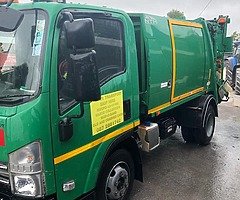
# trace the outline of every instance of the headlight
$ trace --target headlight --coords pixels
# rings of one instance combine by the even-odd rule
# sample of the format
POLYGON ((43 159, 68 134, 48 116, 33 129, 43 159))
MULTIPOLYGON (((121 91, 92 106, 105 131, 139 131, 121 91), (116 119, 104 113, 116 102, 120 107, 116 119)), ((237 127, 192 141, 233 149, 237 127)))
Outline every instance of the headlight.
POLYGON ((15 193, 21 194, 27 196, 35 196, 37 192, 37 189, 36 182, 33 178, 33 176, 25 175, 16 175, 12 178, 14 179, 15 193))
POLYGON ((23 196, 36 197, 42 197, 44 192, 43 193, 43 188, 42 157, 41 153, 42 151, 40 142, 34 142, 10 154, 9 155, 9 166, 10 174, 11 188, 13 193, 19 195, 23 196))

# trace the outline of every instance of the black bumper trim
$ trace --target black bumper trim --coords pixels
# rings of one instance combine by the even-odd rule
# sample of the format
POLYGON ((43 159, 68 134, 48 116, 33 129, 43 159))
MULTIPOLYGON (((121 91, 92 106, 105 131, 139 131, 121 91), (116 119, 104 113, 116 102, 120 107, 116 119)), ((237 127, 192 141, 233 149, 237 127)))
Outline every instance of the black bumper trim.
MULTIPOLYGON (((5 191, 1 189, 0 192, 0 200, 29 200, 33 199, 33 198, 21 197, 14 195, 11 193, 8 192, 10 191, 5 191)), ((40 198, 34 198, 36 200, 57 200, 56 195, 54 194, 52 195, 40 198)))
MULTIPOLYGON (((33 198, 28 198, 24 197, 24 198, 16 196, 12 195, 14 196, 10 196, 0 193, 0 200, 30 200, 33 198)), ((52 196, 49 196, 41 198, 34 198, 34 200, 57 200, 56 196, 54 195, 50 195, 52 196)))
POLYGON ((95 190, 93 190, 85 194, 78 198, 76 199, 81 200, 96 200, 96 195, 95 190))

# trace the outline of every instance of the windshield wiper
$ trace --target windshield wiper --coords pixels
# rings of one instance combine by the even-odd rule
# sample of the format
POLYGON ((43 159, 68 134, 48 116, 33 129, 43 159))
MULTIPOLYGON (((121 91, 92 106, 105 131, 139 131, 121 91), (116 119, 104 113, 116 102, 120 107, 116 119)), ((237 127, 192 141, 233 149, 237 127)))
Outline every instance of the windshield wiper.
POLYGON ((27 97, 34 96, 34 94, 17 94, 13 95, 10 95, 0 96, 0 100, 3 99, 13 98, 18 97, 27 97))

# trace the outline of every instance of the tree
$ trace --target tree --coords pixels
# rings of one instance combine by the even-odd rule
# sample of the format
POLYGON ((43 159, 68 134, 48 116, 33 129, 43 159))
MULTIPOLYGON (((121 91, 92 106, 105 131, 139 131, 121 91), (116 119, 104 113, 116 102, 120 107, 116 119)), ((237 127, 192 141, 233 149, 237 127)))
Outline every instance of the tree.
POLYGON ((171 11, 167 13, 167 15, 169 18, 178 19, 186 19, 185 14, 184 16, 184 12, 178 11, 180 10, 172 9, 171 11))
POLYGON ((232 38, 233 36, 233 41, 240 41, 240 34, 239 32, 238 34, 236 30, 234 33, 233 31, 232 38))

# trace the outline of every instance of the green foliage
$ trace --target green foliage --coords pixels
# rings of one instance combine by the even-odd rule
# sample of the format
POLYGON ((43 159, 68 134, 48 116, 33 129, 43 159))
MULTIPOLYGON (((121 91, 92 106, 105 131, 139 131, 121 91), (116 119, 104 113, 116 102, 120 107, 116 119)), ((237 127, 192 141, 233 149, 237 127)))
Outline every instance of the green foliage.
POLYGON ((178 10, 174 9, 171 10, 171 11, 167 13, 167 16, 170 18, 177 19, 181 19, 185 20, 186 18, 184 14, 185 13, 178 10))

